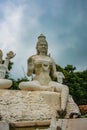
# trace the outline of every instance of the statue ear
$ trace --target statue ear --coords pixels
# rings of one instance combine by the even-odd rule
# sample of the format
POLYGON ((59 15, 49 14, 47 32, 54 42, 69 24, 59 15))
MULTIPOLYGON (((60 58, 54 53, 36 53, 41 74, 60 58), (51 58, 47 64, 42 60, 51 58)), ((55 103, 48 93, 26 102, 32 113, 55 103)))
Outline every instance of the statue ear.
POLYGON ((37 44, 36 46, 37 54, 39 54, 38 48, 37 44))

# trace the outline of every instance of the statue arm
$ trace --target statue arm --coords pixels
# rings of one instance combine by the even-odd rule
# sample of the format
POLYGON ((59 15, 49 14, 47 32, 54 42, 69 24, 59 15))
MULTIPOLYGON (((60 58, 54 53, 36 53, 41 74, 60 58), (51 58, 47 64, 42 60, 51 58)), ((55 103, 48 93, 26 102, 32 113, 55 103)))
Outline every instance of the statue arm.
POLYGON ((57 74, 56 67, 54 60, 52 58, 52 66, 51 75, 53 78, 57 78, 57 74))
POLYGON ((57 72, 55 62, 53 60, 52 71, 52 77, 57 79, 57 82, 62 83, 64 81, 61 81, 60 82, 60 78, 61 76, 61 80, 63 80, 63 78, 65 78, 62 72, 57 72))
POLYGON ((5 59, 4 65, 8 68, 9 63, 11 58, 12 58, 17 54, 13 54, 15 53, 11 51, 8 53, 7 52, 7 57, 5 59))
POLYGON ((6 58, 4 64, 5 65, 6 65, 7 69, 9 64, 10 59, 8 58, 6 58))
POLYGON ((27 61, 27 75, 30 76, 33 74, 34 70, 34 64, 31 56, 27 61))

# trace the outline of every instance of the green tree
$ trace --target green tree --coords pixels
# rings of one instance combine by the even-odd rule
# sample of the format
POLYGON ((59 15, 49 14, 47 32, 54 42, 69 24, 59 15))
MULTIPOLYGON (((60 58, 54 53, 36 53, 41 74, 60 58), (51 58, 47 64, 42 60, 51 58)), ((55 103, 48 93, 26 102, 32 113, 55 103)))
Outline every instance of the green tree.
POLYGON ((73 70, 77 70, 75 69, 77 68, 72 65, 67 65, 64 69, 68 72, 70 73, 75 71, 73 70))

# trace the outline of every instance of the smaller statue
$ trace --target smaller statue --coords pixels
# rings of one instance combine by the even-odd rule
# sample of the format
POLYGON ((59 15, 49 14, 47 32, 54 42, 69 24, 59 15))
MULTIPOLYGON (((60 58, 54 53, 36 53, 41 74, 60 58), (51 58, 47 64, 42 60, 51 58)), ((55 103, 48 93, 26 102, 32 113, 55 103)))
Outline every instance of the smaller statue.
POLYGON ((63 82, 64 77, 65 78, 64 74, 61 72, 57 72, 58 75, 57 79, 58 77, 57 81, 62 84, 63 82))
POLYGON ((1 49, 0 52, 0 89, 2 89, 11 87, 12 83, 12 81, 8 79, 5 79, 6 72, 8 72, 8 67, 11 57, 12 59, 15 55, 11 50, 9 53, 8 52, 4 62, 3 64, 3 58, 2 60, 3 54, 1 49))

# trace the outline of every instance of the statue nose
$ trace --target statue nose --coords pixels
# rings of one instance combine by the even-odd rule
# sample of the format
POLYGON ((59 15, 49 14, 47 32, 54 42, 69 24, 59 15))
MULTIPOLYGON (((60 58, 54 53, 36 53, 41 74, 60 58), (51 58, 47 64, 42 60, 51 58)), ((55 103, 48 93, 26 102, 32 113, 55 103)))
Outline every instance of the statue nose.
POLYGON ((45 48, 45 45, 41 46, 45 48))

